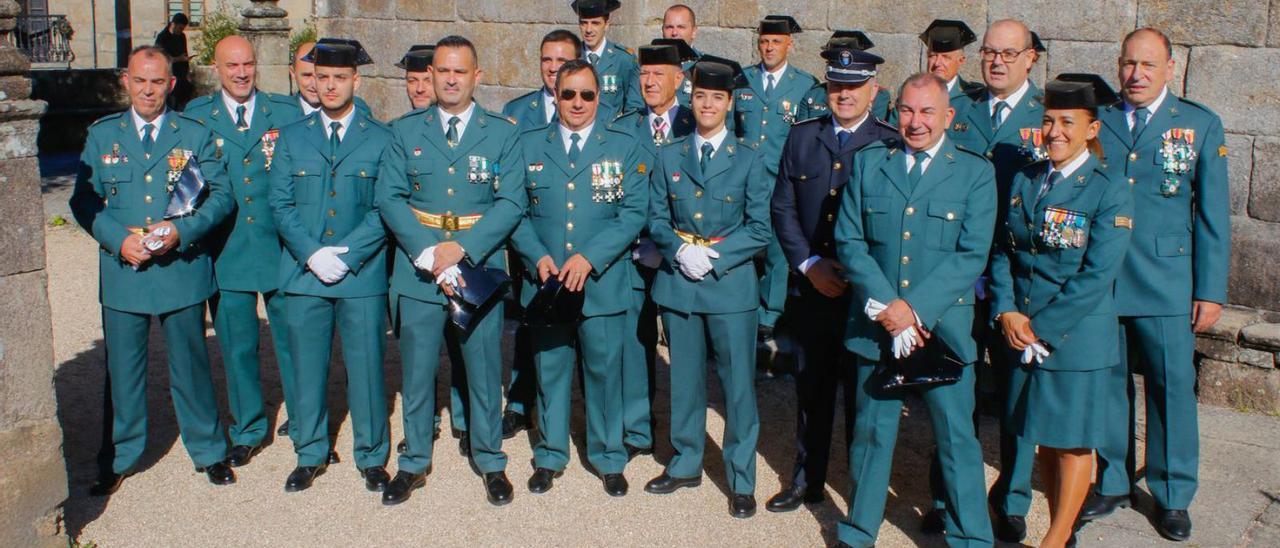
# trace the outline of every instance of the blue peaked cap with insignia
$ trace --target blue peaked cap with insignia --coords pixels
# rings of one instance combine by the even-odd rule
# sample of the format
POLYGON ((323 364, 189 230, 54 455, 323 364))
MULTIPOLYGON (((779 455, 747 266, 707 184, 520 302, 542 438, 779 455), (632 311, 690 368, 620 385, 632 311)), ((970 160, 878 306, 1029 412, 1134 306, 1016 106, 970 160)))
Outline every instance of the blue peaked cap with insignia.
POLYGON ((851 47, 845 46, 832 48, 823 51, 821 55, 827 62, 826 79, 832 82, 856 84, 864 82, 874 77, 877 73, 877 66, 883 63, 884 59, 876 55, 851 47))

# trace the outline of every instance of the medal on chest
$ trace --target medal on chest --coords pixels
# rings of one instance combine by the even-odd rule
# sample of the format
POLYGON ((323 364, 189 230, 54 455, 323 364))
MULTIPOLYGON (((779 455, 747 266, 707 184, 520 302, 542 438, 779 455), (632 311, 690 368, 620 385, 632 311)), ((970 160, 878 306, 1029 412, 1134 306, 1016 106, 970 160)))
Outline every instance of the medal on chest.
POLYGON ((782 100, 780 104, 780 111, 782 115, 783 121, 789 124, 793 124, 796 120, 797 110, 798 112, 797 106, 788 100, 782 100))
POLYGON ((473 156, 468 156, 468 166, 467 179, 469 183, 478 184, 487 183, 491 182, 492 174, 490 168, 489 160, 483 156, 473 156))
POLYGON ((221 159, 223 155, 223 147, 226 141, 222 138, 217 138, 214 140, 215 146, 215 159, 221 159))
POLYGON ((264 166, 265 170, 270 171, 279 135, 279 129, 272 128, 263 134, 262 141, 262 145, 261 150, 264 157, 264 166))
POLYGON ((1050 207, 1045 210, 1041 233, 1041 238, 1046 246, 1060 249, 1081 248, 1085 246, 1087 239, 1087 217, 1085 213, 1054 207, 1050 207))
POLYGON ((1188 128, 1173 128, 1162 134, 1162 143, 1160 152, 1162 159, 1161 164, 1165 177, 1161 184, 1161 194, 1167 197, 1176 196, 1180 190, 1182 176, 1188 174, 1198 157, 1198 152, 1194 149, 1195 135, 1195 130, 1188 128))
POLYGON ((111 153, 102 155, 100 159, 104 165, 117 165, 121 163, 128 163, 128 156, 121 153, 121 148, 119 143, 113 143, 111 153))
POLYGON ((1047 151, 1043 145, 1043 131, 1039 128, 1020 128, 1020 134, 1021 142, 1020 153, 1031 162, 1039 161, 1047 158, 1047 151))
POLYGON ((192 151, 179 148, 173 148, 167 156, 167 161, 169 169, 166 174, 167 176, 167 184, 166 188, 167 192, 172 193, 176 184, 181 178, 182 172, 185 168, 193 155, 192 151))
POLYGON ((601 76, 601 91, 604 93, 616 93, 618 90, 617 76, 612 74, 606 74, 601 76))
POLYGON ((599 203, 612 203, 622 198, 623 190, 621 186, 622 176, 621 162, 605 160, 592 165, 592 201, 599 203))

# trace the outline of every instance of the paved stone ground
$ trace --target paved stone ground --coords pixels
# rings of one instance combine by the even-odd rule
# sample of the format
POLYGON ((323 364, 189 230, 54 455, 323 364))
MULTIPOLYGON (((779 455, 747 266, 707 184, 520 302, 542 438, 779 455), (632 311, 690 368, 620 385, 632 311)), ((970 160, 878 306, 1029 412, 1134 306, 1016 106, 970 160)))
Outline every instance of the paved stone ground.
MULTIPOLYGON (((574 442, 579 454, 550 493, 534 496, 523 486, 532 470, 530 440, 523 434, 508 444, 509 474, 517 489, 514 503, 493 509, 485 501, 481 485, 447 435, 437 443, 435 469, 409 502, 393 508, 381 507, 377 494, 367 492, 350 460, 351 432, 344 405, 341 363, 336 363, 330 392, 338 448, 344 459, 305 493, 286 494, 281 487, 295 460, 287 440, 274 440, 249 466, 239 469, 235 487, 212 487, 195 471, 178 438, 168 391, 161 332, 152 330, 149 382, 149 446, 141 471, 110 499, 86 496, 95 473, 94 456, 100 438, 103 353, 94 242, 73 224, 46 230, 57 364, 56 385, 71 495, 65 506, 66 526, 71 537, 105 546, 241 545, 318 546, 424 543, 441 546, 512 545, 587 546, 609 544, 633 545, 820 546, 834 540, 835 524, 846 508, 847 454, 834 449, 826 503, 787 514, 761 513, 744 522, 728 517, 718 439, 723 428, 721 401, 713 394, 708 412, 707 480, 701 488, 661 497, 642 492, 643 483, 660 472, 672 449, 661 441, 656 459, 642 456, 626 470, 633 491, 623 499, 609 498, 582 465, 582 417, 574 416, 574 442)), ((1280 419, 1203 406, 1200 412, 1202 439, 1201 490, 1191 510, 1195 521, 1194 546, 1280 546, 1280 419)), ((886 518, 880 537, 880 546, 943 545, 940 539, 918 533, 919 515, 928 504, 926 482, 932 432, 920 405, 905 410, 886 518)), ((793 382, 781 378, 757 384, 761 414, 757 498, 762 506, 792 466, 793 382)), ((1165 544, 1149 526, 1150 498, 1144 495, 1137 511, 1127 510, 1081 531, 1082 546, 1149 546, 1165 544)), ((68 218, 69 177, 46 179, 46 215, 68 218)), ((996 422, 984 417, 981 427, 988 484, 995 479, 997 462, 996 422)), ((657 411, 658 439, 665 440, 668 413, 666 362, 659 365, 657 411)), ((268 357, 263 372, 270 410, 284 419, 275 363, 268 357)), ((1038 490, 1029 521, 1029 542, 1037 542, 1047 528, 1047 508, 1038 490)), ((389 394, 399 390, 399 354, 389 338, 386 369, 389 394)), ((207 332, 219 397, 225 409, 224 381, 215 339, 207 332)), ((402 437, 397 400, 391 422, 394 442, 402 437)), ((264 356, 271 356, 264 319, 264 356)), ((836 425, 837 439, 842 441, 843 421, 836 425)))

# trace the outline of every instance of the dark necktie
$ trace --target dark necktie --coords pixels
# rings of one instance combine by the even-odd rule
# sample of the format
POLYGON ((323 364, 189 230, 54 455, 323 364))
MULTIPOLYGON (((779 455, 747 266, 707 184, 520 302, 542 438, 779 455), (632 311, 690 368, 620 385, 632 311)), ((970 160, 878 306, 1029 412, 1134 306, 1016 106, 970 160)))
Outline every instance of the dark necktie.
POLYGON ((908 173, 908 185, 910 189, 914 189, 922 177, 925 170, 924 165, 925 161, 929 159, 929 154, 925 151, 918 151, 913 153, 914 163, 908 173))
POLYGON ((460 117, 454 116, 448 120, 448 129, 446 133, 446 139, 449 146, 453 147, 457 145, 459 141, 458 131, 457 127, 460 122, 460 117))
POLYGON ((587 57, 588 61, 592 66, 597 65, 600 57, 597 53, 589 53, 587 57))
POLYGON ((155 126, 151 122, 143 125, 142 145, 145 153, 149 154, 152 150, 154 142, 154 132, 155 126))
POLYGON ((1146 127, 1150 110, 1145 107, 1140 107, 1134 110, 1134 119, 1131 131, 1131 136, 1135 139, 1139 136, 1146 127))
POLYGON ((330 150, 330 161, 336 161, 336 153, 340 144, 341 140, 339 132, 342 126, 342 122, 334 121, 329 124, 330 130, 329 142, 330 150))
POLYGON ((994 106, 992 114, 992 129, 998 129, 1004 120, 1004 111, 1010 107, 1005 101, 997 101, 994 106))
POLYGON ((580 144, 581 136, 577 133, 572 133, 570 136, 570 144, 568 152, 568 156, 571 166, 575 164, 578 160, 581 152, 580 144))
POLYGON ((244 131, 249 128, 248 124, 245 119, 246 107, 243 105, 239 105, 236 110, 237 116, 236 122, 236 126, 239 131, 244 131))
POLYGON ((711 158, 711 157, 715 150, 714 146, 709 142, 704 142, 701 146, 700 169, 705 173, 707 165, 711 158))
POLYGON ((775 77, 772 73, 766 75, 765 92, 765 98, 768 99, 771 97, 773 91, 776 86, 775 77))
POLYGON ((842 129, 837 132, 837 136, 839 144, 841 148, 845 147, 848 143, 852 136, 852 132, 850 131, 842 129))
POLYGON ((1063 179, 1063 173, 1057 170, 1053 170, 1048 176, 1045 182, 1042 184, 1036 199, 1037 204, 1063 179))

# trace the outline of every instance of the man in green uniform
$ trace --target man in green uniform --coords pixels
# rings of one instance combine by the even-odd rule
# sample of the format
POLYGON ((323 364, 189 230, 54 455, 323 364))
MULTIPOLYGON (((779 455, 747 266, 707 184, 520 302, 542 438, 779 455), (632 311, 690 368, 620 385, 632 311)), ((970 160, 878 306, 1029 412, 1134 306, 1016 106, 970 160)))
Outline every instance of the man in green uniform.
POLYGON ((662 27, 662 37, 668 39, 681 39, 689 46, 693 53, 693 58, 681 62, 681 69, 685 72, 686 77, 677 89, 677 98, 680 104, 687 107, 690 103, 690 98, 692 90, 692 80, 688 77, 688 72, 696 60, 704 54, 693 46, 698 30, 695 11, 686 4, 675 4, 665 9, 662 27))
MULTIPOLYGON (((657 324, 657 308, 650 296, 653 280, 662 258, 645 229, 631 251, 631 306, 628 312, 628 337, 624 346, 622 386, 624 439, 629 459, 653 453, 652 412, 654 363, 658 341, 657 324)), ((646 108, 621 117, 613 124, 634 132, 637 142, 647 149, 650 157, 656 158, 659 148, 683 138, 693 132, 695 125, 692 111, 678 102, 677 91, 687 79, 680 65, 695 54, 681 39, 655 39, 651 45, 639 49, 640 79, 646 108)))
POLYGON ((227 459, 233 467, 246 465, 261 447, 270 425, 265 412, 260 375, 258 303, 259 295, 265 303, 286 407, 292 409, 294 373, 284 318, 284 300, 278 290, 281 247, 268 201, 269 187, 268 175, 281 127, 297 118, 293 98, 256 90, 256 56, 250 41, 236 34, 217 42, 213 58, 222 89, 189 102, 185 114, 202 122, 214 134, 215 158, 224 165, 237 211, 214 231, 210 240, 219 292, 211 308, 226 371, 228 404, 235 423, 228 428, 232 447, 227 459))
MULTIPOLYGON (((737 129, 745 141, 758 147, 770 187, 776 179, 782 148, 792 124, 800 120, 799 110, 807 94, 818 82, 813 76, 788 64, 788 57, 793 47, 792 35, 802 30, 791 16, 769 15, 758 23, 757 49, 761 62, 744 69, 749 87, 737 90, 734 102, 736 120, 741 124, 737 129)), ((761 265, 762 273, 759 288, 759 342, 767 346, 772 345, 774 328, 784 309, 788 288, 789 266, 776 236, 771 238, 761 265)))
POLYGON ((204 304, 217 290, 204 237, 235 208, 226 183, 226 176, 208 131, 197 121, 166 109, 165 102, 174 85, 168 56, 156 46, 143 46, 130 53, 128 68, 120 80, 130 97, 131 109, 99 119, 90 127, 70 205, 77 222, 99 243, 99 280, 112 416, 111 441, 99 456, 99 476, 90 493, 99 497, 115 492, 125 477, 135 471, 145 449, 147 433, 146 381, 150 317, 157 316, 164 331, 174 408, 183 442, 197 469, 218 485, 234 483, 236 477, 226 462, 227 448, 214 394, 204 334, 204 304), (169 215, 171 197, 186 165, 196 161, 207 182, 207 197, 189 215, 169 215))
POLYGON ((1122 169, 1133 195, 1134 211, 1132 243, 1117 279, 1115 291, 1123 343, 1128 352, 1128 367, 1117 367, 1116 392, 1107 396, 1112 421, 1103 446, 1098 449, 1099 482, 1080 514, 1083 521, 1100 518, 1129 503, 1129 498, 1136 490, 1132 370, 1144 374, 1147 412, 1145 478, 1157 507, 1156 530, 1167 538, 1180 541, 1190 538, 1191 521, 1187 510, 1197 489, 1199 443, 1195 391, 1196 373, 1193 361, 1195 334, 1209 329, 1218 320, 1226 300, 1230 247, 1230 232, 1227 152, 1221 119, 1206 107, 1169 93, 1167 86, 1175 70, 1169 39, 1157 29, 1142 28, 1124 38, 1117 69, 1124 102, 1099 110, 1104 129, 1098 135, 1114 169, 1122 169))
MULTIPOLYGON (((1042 125, 1044 110, 1041 91, 1028 77, 1037 57, 1033 35, 1022 22, 1010 18, 993 22, 984 34, 980 51, 984 88, 967 93, 964 99, 951 100, 957 113, 947 133, 958 145, 985 155, 995 167, 997 193, 1001 200, 1009 200, 1009 188, 1013 178, 1023 167, 1047 157, 1043 142, 1042 125)), ((1031 477, 1035 454, 1034 445, 1018 438, 1013 424, 1018 412, 1006 403, 1018 401, 1007 394, 1020 392, 1021 386, 1010 386, 1010 366, 1006 364, 1005 339, 988 321, 990 302, 987 287, 989 278, 985 275, 978 282, 978 324, 975 328, 980 348, 993 348, 989 354, 996 386, 995 394, 983 397, 993 398, 1001 412, 1000 473, 988 497, 996 515, 995 532, 998 541, 1018 543, 1026 537, 1025 517, 1031 505, 1031 477)), ((941 493, 935 489, 935 513, 942 503, 941 493)), ((935 460, 933 479, 938 480, 935 460)), ((998 222, 1004 213, 997 211, 998 222)))
POLYGON ((953 103, 970 92, 983 90, 982 84, 965 81, 959 73, 966 60, 964 48, 977 40, 976 34, 964 21, 936 19, 918 37, 926 47, 927 71, 945 80, 947 86, 949 98, 953 103))
POLYGON ((607 119, 620 112, 637 109, 642 106, 638 82, 638 69, 634 50, 606 39, 606 35, 610 25, 610 14, 621 6, 620 0, 572 0, 571 7, 579 17, 579 26, 583 47, 583 57, 595 67, 600 79, 600 113, 607 119))
POLYGON ((317 44, 304 59, 314 64, 322 109, 281 129, 272 170, 270 204, 286 251, 281 258, 280 289, 286 293, 286 320, 295 367, 294 442, 298 465, 286 480, 285 491, 305 491, 325 469, 331 448, 326 392, 335 327, 341 337, 354 439, 354 460, 370 491, 382 491, 390 479, 384 469, 390 445, 383 367, 387 291, 385 234, 373 197, 378 185, 378 158, 389 142, 389 131, 353 105, 354 94, 361 84, 357 66, 373 63, 356 40, 334 40, 317 44))
MULTIPOLYGON (((321 103, 317 86, 315 64, 306 60, 317 42, 302 42, 295 51, 290 67, 290 74, 298 91, 294 96, 297 103, 297 118, 309 116, 321 108, 321 103)), ((366 102, 358 96, 354 99, 355 107, 367 115, 371 112, 366 102)), ((322 43, 330 39, 320 39, 322 43)))
MULTIPOLYGON (((823 48, 823 54, 845 48, 861 51, 869 51, 875 45, 863 31, 851 30, 835 30, 823 48)), ((798 116, 799 120, 807 120, 816 117, 829 115, 830 110, 827 101, 827 85, 825 81, 816 86, 808 92, 800 108, 798 116)), ((873 102, 869 107, 869 111, 873 118, 880 120, 888 120, 891 106, 889 89, 877 86, 873 102)))
POLYGON ((405 70, 405 81, 406 91, 412 110, 427 108, 436 101, 430 70, 435 44, 427 44, 425 45, 412 45, 395 67, 405 70))
POLYGON ((956 146, 945 134, 955 111, 949 108, 945 82, 933 74, 921 73, 908 78, 897 96, 901 141, 872 144, 856 154, 836 224, 837 256, 851 285, 852 301, 844 345, 858 357, 854 437, 850 444, 849 464, 854 487, 850 499, 848 518, 839 524, 838 537, 842 544, 861 547, 873 545, 882 524, 901 412, 907 388, 885 389, 881 367, 896 367, 887 357, 926 351, 916 348, 928 338, 949 358, 963 364, 958 382, 928 385, 917 389, 929 411, 941 460, 946 505, 945 529, 949 546, 991 546, 993 539, 985 505, 982 452, 973 428, 976 345, 972 337, 974 281, 985 268, 992 240, 997 208, 993 166, 983 156, 956 146))
MULTIPOLYGON (((432 460, 431 429, 440 346, 446 329, 457 329, 449 323, 447 294, 459 283, 457 263, 466 260, 476 266, 505 270, 504 244, 525 210, 524 172, 517 146, 518 131, 515 120, 484 110, 472 98, 482 73, 473 44, 461 36, 448 36, 437 42, 432 67, 437 105, 405 115, 392 125, 392 137, 381 162, 386 182, 378 194, 378 205, 398 247, 391 281, 392 291, 399 296, 394 320, 399 327, 403 374, 404 420, 408 449, 399 457, 399 469, 383 497, 383 504, 397 504, 408 499, 413 490, 424 485, 432 460)), ((474 321, 470 333, 457 333, 466 370, 468 396, 470 455, 476 469, 482 474, 488 500, 496 506, 510 503, 513 491, 504 471, 507 460, 501 448, 502 360, 500 349, 503 313, 501 302, 474 321)))
POLYGON ((760 431, 754 386, 755 353, 753 341, 757 324, 757 277, 751 259, 768 244, 771 182, 764 177, 761 156, 753 142, 733 141, 725 124, 733 108, 733 91, 747 85, 737 62, 705 55, 694 67, 693 109, 698 129, 688 137, 661 147, 651 175, 651 209, 649 232, 664 260, 654 283, 653 299, 661 308, 663 326, 670 346, 671 374, 671 442, 675 452, 662 474, 646 483, 645 491, 662 495, 701 484, 706 436, 708 343, 713 351, 725 401, 726 423, 722 446, 731 517, 748 518, 755 514, 756 445, 760 431))
POLYGON ((628 313, 632 305, 630 247, 646 221, 648 206, 647 163, 653 163, 648 151, 626 127, 609 125, 597 116, 598 82, 591 64, 577 58, 562 66, 555 81, 560 122, 523 133, 521 143, 530 208, 511 239, 527 268, 523 298, 527 305, 541 286, 554 276, 566 290, 584 294, 580 319, 565 324, 533 325, 529 328, 537 369, 539 438, 534 447, 534 473, 527 483, 531 492, 545 493, 568 464, 572 385, 580 348, 585 415, 587 460, 603 482, 606 494, 623 497, 629 488, 622 473, 628 460, 623 445, 622 369, 624 348, 635 331, 629 332, 628 313))

